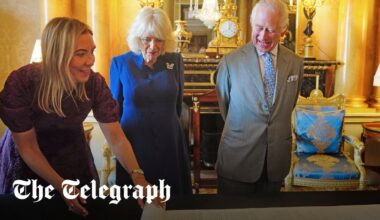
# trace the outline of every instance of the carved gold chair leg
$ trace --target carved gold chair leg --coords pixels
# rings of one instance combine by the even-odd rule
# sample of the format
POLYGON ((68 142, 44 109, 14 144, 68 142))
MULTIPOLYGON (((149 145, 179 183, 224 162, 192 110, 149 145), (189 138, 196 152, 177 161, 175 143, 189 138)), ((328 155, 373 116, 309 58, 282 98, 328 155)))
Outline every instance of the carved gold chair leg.
POLYGON ((293 176, 294 160, 294 154, 291 158, 291 164, 290 169, 288 174, 285 178, 284 183, 285 187, 285 191, 292 191, 293 181, 293 176))
POLYGON ((354 161, 360 173, 359 186, 359 190, 364 190, 366 189, 367 181, 366 172, 364 167, 364 163, 362 159, 362 156, 364 152, 365 148, 365 146, 363 142, 362 142, 357 138, 353 136, 349 135, 343 135, 344 141, 348 143, 353 146, 354 150, 354 161))

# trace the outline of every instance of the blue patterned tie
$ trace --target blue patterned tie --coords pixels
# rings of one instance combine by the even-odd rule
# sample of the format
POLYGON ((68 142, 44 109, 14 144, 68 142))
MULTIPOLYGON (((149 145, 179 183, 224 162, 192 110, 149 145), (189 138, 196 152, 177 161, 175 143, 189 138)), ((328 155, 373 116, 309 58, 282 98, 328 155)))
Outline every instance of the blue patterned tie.
POLYGON ((265 97, 269 106, 272 106, 273 102, 275 86, 275 70, 274 72, 272 57, 270 53, 267 52, 263 54, 264 66, 264 81, 265 97))

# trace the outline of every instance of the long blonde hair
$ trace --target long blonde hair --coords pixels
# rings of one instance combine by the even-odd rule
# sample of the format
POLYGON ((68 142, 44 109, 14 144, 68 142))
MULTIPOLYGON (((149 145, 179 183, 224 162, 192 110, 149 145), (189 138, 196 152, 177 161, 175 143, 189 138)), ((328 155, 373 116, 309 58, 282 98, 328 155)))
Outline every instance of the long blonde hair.
POLYGON ((89 100, 87 96, 84 83, 76 83, 70 73, 69 64, 73 56, 75 50, 77 39, 80 35, 88 33, 92 34, 91 29, 85 24, 79 20, 65 17, 59 17, 51 19, 44 29, 42 34, 41 41, 42 63, 41 82, 38 91, 37 97, 38 107, 47 113, 55 113, 62 117, 66 116, 62 109, 62 101, 66 93, 76 104, 75 100, 85 101, 89 100))

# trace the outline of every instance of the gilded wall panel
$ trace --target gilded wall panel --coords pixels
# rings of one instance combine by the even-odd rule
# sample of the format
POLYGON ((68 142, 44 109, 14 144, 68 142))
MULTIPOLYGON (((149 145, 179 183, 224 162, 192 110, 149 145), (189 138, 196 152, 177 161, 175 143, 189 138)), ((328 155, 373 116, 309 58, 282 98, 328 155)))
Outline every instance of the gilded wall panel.
POLYGON ((110 24, 111 42, 111 57, 116 56, 129 51, 128 44, 127 46, 126 38, 128 33, 128 29, 129 29, 134 19, 138 12, 141 8, 138 1, 131 1, 115 0, 111 2, 110 24))
MULTIPOLYGON (((39 0, 7 0, 5 1, 0 1, 0 52, 0 89, 2 89, 5 81, 10 72, 29 62, 30 60, 35 40, 40 36, 40 7, 39 0)), ((4 124, 0 121, 0 134, 3 134, 5 128, 4 124)))

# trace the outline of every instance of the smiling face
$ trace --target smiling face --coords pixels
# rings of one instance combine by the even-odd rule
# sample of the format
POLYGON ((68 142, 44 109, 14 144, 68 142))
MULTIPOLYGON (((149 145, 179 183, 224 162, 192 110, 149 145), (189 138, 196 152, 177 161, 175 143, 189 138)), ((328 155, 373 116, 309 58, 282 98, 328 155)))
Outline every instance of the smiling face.
POLYGON ((154 63, 156 63, 158 57, 163 53, 164 49, 164 45, 165 41, 161 39, 155 37, 151 37, 150 36, 146 37, 142 37, 140 38, 141 46, 140 45, 141 50, 144 60, 144 62, 147 66, 152 67, 154 63))
POLYGON ((252 40, 254 45, 259 51, 264 52, 268 52, 272 50, 280 41, 281 37, 286 34, 286 28, 280 28, 280 15, 268 7, 260 7, 256 12, 256 14, 252 22, 253 33, 252 34, 252 40))
POLYGON ((89 32, 84 34, 80 35, 77 40, 73 56, 69 64, 69 67, 71 75, 75 82, 79 83, 83 83, 87 81, 89 78, 91 72, 91 68, 93 65, 95 61, 94 52, 95 48, 95 44, 92 36, 89 32))

